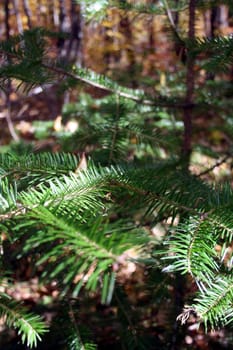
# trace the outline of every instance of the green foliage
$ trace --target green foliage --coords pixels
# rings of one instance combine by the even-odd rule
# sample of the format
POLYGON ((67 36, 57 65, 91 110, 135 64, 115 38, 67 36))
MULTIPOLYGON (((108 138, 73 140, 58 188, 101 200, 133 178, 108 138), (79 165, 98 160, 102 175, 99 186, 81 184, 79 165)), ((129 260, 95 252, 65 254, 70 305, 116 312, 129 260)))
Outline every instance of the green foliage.
POLYGON ((207 70, 213 72, 228 72, 232 65, 233 61, 233 37, 231 36, 227 37, 220 36, 212 38, 198 38, 193 41, 188 41, 187 44, 190 53, 196 55, 201 54, 206 56, 206 62, 204 62, 203 68, 207 70))
MULTIPOLYGON (((149 296, 154 296, 156 304, 172 298, 168 286, 164 287, 167 279, 170 283, 178 274, 189 275, 195 285, 188 304, 178 318, 184 324, 192 313, 207 328, 233 324, 232 252, 233 223, 232 214, 233 194, 230 184, 218 186, 203 181, 201 175, 192 175, 180 151, 183 133, 182 115, 191 109, 195 116, 208 106, 208 113, 217 106, 221 110, 227 109, 226 102, 231 94, 230 83, 223 80, 207 82, 202 90, 203 78, 199 79, 194 103, 187 102, 187 87, 184 78, 183 66, 173 79, 169 76, 167 90, 157 94, 146 94, 143 89, 135 90, 122 86, 117 82, 89 70, 74 66, 64 66, 63 62, 49 58, 47 46, 54 34, 38 27, 1 44, 0 49, 5 59, 0 69, 1 87, 11 78, 30 89, 34 86, 58 81, 62 75, 65 88, 74 87, 77 83, 88 84, 108 95, 99 101, 80 93, 78 101, 65 105, 63 109, 63 123, 72 118, 77 121, 77 130, 71 135, 63 130, 56 135, 66 153, 38 153, 22 147, 0 155, 0 226, 3 233, 1 245, 0 266, 3 273, 2 284, 12 273, 8 271, 8 263, 19 262, 26 257, 33 263, 41 281, 45 283, 56 283, 59 292, 58 301, 68 300, 69 309, 60 317, 68 322, 63 343, 69 349, 91 350, 97 348, 93 342, 87 340, 72 305, 73 299, 95 298, 104 306, 114 305, 113 318, 117 323, 120 336, 119 344, 126 350, 154 348, 140 317, 131 306, 120 285, 121 271, 126 264, 133 263, 151 272, 153 289, 157 283, 159 288, 153 292, 148 283, 145 289, 149 296), (163 228, 162 237, 152 234, 158 224, 163 228), (82 157, 75 156, 72 152, 83 154, 86 164, 82 167, 82 157), (13 255, 8 248, 15 245, 13 255)), ((197 72, 226 72, 232 65, 232 37, 217 37, 212 39, 205 38, 181 39, 189 59, 198 60, 197 72)), ((3 292, 0 296, 0 314, 6 318, 7 325, 15 327, 28 347, 36 346, 47 327, 40 319, 3 292)), ((101 1, 97 9, 94 2, 89 9, 92 14, 96 11, 104 15, 108 5, 146 13, 180 11, 187 8, 187 2, 168 2, 146 8, 118 2, 101 1)), ((166 340, 156 339, 156 343, 161 349, 166 346, 166 340)), ((195 150, 205 149, 196 142, 195 150)), ((217 151, 209 149, 209 154, 216 156, 217 151)), ((214 2, 208 1, 205 5, 212 6, 214 2)), ((200 1, 197 5, 202 8, 204 3, 200 1)), ((224 113, 223 118, 231 119, 224 113)), ((86 1, 87 9, 90 2, 86 1)))
POLYGON ((10 78, 18 79, 20 86, 22 81, 26 83, 28 88, 31 88, 36 85, 45 83, 51 79, 46 73, 42 65, 42 60, 44 56, 46 50, 44 36, 46 35, 47 31, 43 29, 33 29, 33 30, 26 32, 22 35, 17 36, 13 37, 9 40, 1 43, 0 48, 1 53, 5 55, 5 61, 1 68, 0 73, 1 81, 1 85, 4 89, 5 82, 10 78))
POLYGON ((0 293, 0 316, 6 317, 6 322, 8 326, 12 326, 17 329, 18 333, 21 337, 23 344, 26 343, 26 346, 31 348, 32 347, 37 346, 37 342, 41 340, 41 336, 45 333, 47 328, 45 324, 40 317, 29 312, 21 305, 2 293, 0 293))
MULTIPOLYGON (((221 272, 221 262, 225 252, 218 257, 215 247, 220 240, 231 241, 232 227, 229 217, 231 213, 232 195, 229 188, 213 188, 201 182, 198 178, 183 173, 178 169, 174 173, 174 163, 166 163, 147 168, 115 167, 96 167, 92 165, 85 171, 80 171, 76 174, 69 170, 77 166, 77 159, 68 155, 37 154, 26 158, 21 162, 6 155, 2 155, 2 169, 6 165, 8 169, 15 168, 19 177, 14 182, 14 187, 7 186, 8 183, 3 181, 2 196, 5 206, 1 218, 14 240, 23 236, 25 238, 21 253, 37 254, 37 266, 43 265, 42 279, 58 281, 62 294, 71 293, 75 298, 83 286, 88 290, 95 291, 98 285, 102 290, 102 302, 109 304, 112 297, 115 279, 112 268, 129 249, 140 249, 151 240, 142 233, 142 229, 130 228, 129 218, 125 217, 123 227, 117 221, 117 226, 109 220, 113 211, 121 212, 120 204, 122 193, 126 193, 123 211, 133 200, 139 204, 134 209, 144 208, 144 215, 148 216, 156 212, 155 222, 171 217, 175 218, 182 213, 191 216, 187 223, 178 226, 175 233, 167 243, 170 247, 165 260, 170 260, 170 265, 165 269, 167 272, 178 271, 190 273, 202 290, 209 287, 221 272), (20 176, 24 176, 27 164, 27 176, 32 179, 37 173, 37 180, 33 185, 29 182, 26 188, 16 190, 18 182, 21 188, 20 176), (38 168, 31 163, 38 164, 43 171, 48 164, 55 173, 49 180, 42 170, 39 179, 38 168), (70 174, 61 175, 61 170, 66 171, 70 174), (114 199, 109 200, 109 192, 114 199), (77 276, 81 276, 76 283, 77 276), (199 216, 192 217, 195 213, 199 216), (18 164, 16 169, 14 163, 18 164)), ((198 315, 202 315, 198 308, 194 310, 198 315)), ((10 174, 2 172, 6 178, 10 174)), ((142 224, 145 217, 142 215, 142 224)))
POLYGON ((77 310, 77 304, 73 301, 68 303, 65 301, 62 305, 62 307, 59 311, 59 313, 54 322, 52 326, 52 330, 56 335, 56 344, 60 344, 64 345, 66 349, 71 350, 96 350, 97 348, 96 344, 92 340, 93 336, 90 331, 86 326, 79 323, 79 316, 77 310), (61 335, 61 329, 63 330, 61 335))
POLYGON ((147 106, 141 106, 130 100, 113 96, 109 96, 99 100, 95 100, 83 94, 79 97, 79 102, 67 104, 64 108, 63 113, 64 122, 69 118, 76 120, 78 124, 78 129, 72 134, 63 131, 58 134, 61 144, 66 151, 76 151, 90 153, 91 157, 94 161, 98 161, 102 164, 108 164, 122 161, 134 154, 134 158, 142 160, 142 156, 149 152, 154 156, 159 156, 163 149, 167 152, 173 152, 174 157, 174 144, 180 140, 175 135, 177 130, 169 115, 165 113, 164 114, 154 111, 154 108, 147 106), (167 129, 171 124, 171 130, 162 130, 163 126, 166 122, 167 129), (162 137, 162 133, 166 133, 166 140, 162 137))

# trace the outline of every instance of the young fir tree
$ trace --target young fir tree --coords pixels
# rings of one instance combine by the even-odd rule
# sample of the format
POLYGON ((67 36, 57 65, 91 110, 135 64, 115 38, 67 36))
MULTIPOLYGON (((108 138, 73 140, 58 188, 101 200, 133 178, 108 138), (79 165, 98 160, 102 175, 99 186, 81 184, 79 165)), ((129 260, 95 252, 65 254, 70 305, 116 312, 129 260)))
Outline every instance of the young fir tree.
MULTIPOLYGON (((71 136, 63 133, 59 136, 65 153, 46 153, 13 151, 1 154, 0 159, 1 180, 0 185, 0 222, 2 234, 1 275, 2 290, 6 291, 14 276, 14 264, 25 257, 37 268, 41 283, 56 282, 60 293, 58 300, 61 309, 51 327, 51 334, 45 336, 46 341, 67 349, 96 349, 76 310, 93 302, 92 296, 94 291, 103 305, 113 305, 112 322, 119 333, 115 342, 116 348, 129 349, 169 349, 182 348, 182 332, 178 322, 185 324, 192 314, 200 324, 204 323, 206 330, 231 324, 233 320, 232 240, 233 228, 232 210, 233 196, 230 184, 213 185, 203 180, 206 171, 196 175, 192 174, 189 166, 193 150, 202 148, 198 143, 194 144, 193 118, 204 113, 213 111, 221 113, 225 129, 233 127, 227 110, 231 107, 231 88, 228 77, 233 57, 233 38, 229 36, 199 37, 195 35, 196 15, 206 8, 211 8, 223 3, 233 7, 230 1, 205 1, 189 0, 178 4, 174 1, 160 1, 144 5, 134 5, 120 1, 113 2, 105 1, 99 2, 101 16, 105 16, 105 10, 110 6, 116 6, 125 11, 136 11, 156 16, 162 13, 167 16, 169 29, 168 35, 180 59, 179 72, 174 72, 175 85, 171 74, 166 91, 158 91, 152 96, 141 89, 130 89, 117 82, 88 70, 48 57, 48 40, 58 35, 41 28, 34 28, 1 43, 0 50, 4 61, 0 69, 2 89, 6 89, 11 78, 28 89, 40 85, 56 82, 62 79, 65 86, 71 87, 81 83, 101 90, 108 95, 101 100, 95 100, 84 94, 80 96, 78 102, 64 106, 64 118, 77 118, 80 128, 71 136), (143 281, 144 292, 154 307, 160 303, 164 306, 168 303, 169 325, 164 336, 148 335, 142 322, 140 305, 131 306, 121 282, 121 270, 130 260, 137 264, 148 274, 143 281), (188 18, 188 28, 182 32, 174 18, 186 10, 188 18), (163 227, 162 240, 152 234, 152 229, 159 225, 163 227), (80 159, 75 154, 76 150, 90 154, 87 163, 84 156, 80 159), (64 337, 59 334, 61 326, 64 330, 64 337), (192 283, 191 293, 186 293, 192 283)), ((33 314, 2 291, 0 297, 0 311, 9 326, 15 327, 28 347, 36 346, 47 329, 40 317, 33 314)), ((231 158, 230 148, 226 154, 216 155, 222 158, 215 166, 231 158)), ((155 325, 155 333, 159 335, 159 325, 155 325)), ((91 9, 87 0, 86 9, 91 9)))

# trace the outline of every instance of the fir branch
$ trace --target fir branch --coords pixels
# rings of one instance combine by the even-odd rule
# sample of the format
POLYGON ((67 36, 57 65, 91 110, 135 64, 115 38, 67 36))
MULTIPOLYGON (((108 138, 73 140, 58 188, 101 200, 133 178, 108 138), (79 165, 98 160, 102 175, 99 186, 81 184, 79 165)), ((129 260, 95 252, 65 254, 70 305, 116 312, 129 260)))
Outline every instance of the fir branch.
POLYGON ((67 217, 51 211, 44 207, 39 207, 27 215, 27 222, 18 223, 17 230, 26 233, 34 227, 36 232, 26 240, 24 247, 24 252, 29 253, 34 249, 43 251, 43 253, 36 263, 37 266, 47 263, 42 276, 47 279, 51 280, 58 279, 61 288, 71 292, 73 296, 77 296, 82 285, 87 289, 95 291, 100 284, 103 276, 103 300, 110 302, 113 291, 113 286, 106 278, 114 263, 120 263, 122 254, 130 248, 137 249, 142 243, 148 241, 146 237, 138 236, 133 233, 127 234, 127 230, 123 228, 121 233, 117 230, 112 230, 110 224, 103 222, 103 218, 94 218, 89 217, 89 221, 84 225, 76 220, 67 220, 67 217), (40 230, 36 229, 39 224, 40 230), (109 233, 110 228, 111 234, 109 233))
POLYGON ((233 311, 232 307, 233 293, 233 284, 232 280, 230 276, 218 276, 206 290, 205 292, 200 294, 195 300, 196 303, 192 305, 192 306, 202 322, 204 322, 206 328, 209 323, 211 327, 214 328, 219 325, 225 325, 233 322, 233 311))
POLYGON ((114 94, 127 99, 130 99, 136 102, 144 105, 171 108, 188 108, 195 107, 195 103, 176 98, 170 100, 161 96, 146 98, 144 91, 133 91, 129 89, 121 87, 116 83, 111 82, 110 79, 106 79, 93 72, 76 67, 62 67, 61 64, 54 62, 46 57, 45 48, 45 36, 51 36, 56 34, 40 29, 42 28, 34 28, 34 29, 26 31, 21 35, 12 38, 7 42, 3 42, 0 46, 0 51, 3 55, 7 55, 12 59, 12 63, 4 64, 0 70, 0 75, 4 81, 9 78, 15 78, 25 83, 29 89, 36 85, 42 85, 45 83, 52 83, 57 80, 58 75, 64 79, 65 77, 94 87, 110 94, 114 94), (21 43, 25 44, 25 49, 24 47, 21 43), (101 79, 102 83, 99 82, 101 79))
POLYGON ((192 219, 192 221, 182 225, 180 225, 176 231, 176 234, 172 236, 170 241, 165 242, 165 245, 170 244, 168 255, 163 258, 166 261, 171 261, 171 264, 164 268, 164 271, 168 272, 175 271, 181 271, 181 273, 190 273, 198 283, 203 282, 208 284, 218 271, 219 267, 216 261, 217 254, 214 249, 216 242, 216 237, 212 237, 212 227, 209 226, 208 221, 204 220, 205 216, 200 219, 192 219))
POLYGON ((208 71, 221 72, 228 72, 232 64, 233 60, 233 40, 232 36, 217 36, 213 38, 194 38, 186 40, 186 45, 190 53, 194 57, 198 57, 198 55, 206 55, 206 59, 202 65, 202 67, 208 71))
POLYGON ((9 326, 13 326, 14 328, 18 329, 18 334, 21 335, 22 343, 26 343, 27 346, 31 348, 32 347, 37 346, 37 342, 41 340, 41 335, 47 331, 47 328, 45 324, 39 316, 34 315, 30 313, 24 308, 13 300, 0 294, 0 316, 6 317, 6 321, 9 326))

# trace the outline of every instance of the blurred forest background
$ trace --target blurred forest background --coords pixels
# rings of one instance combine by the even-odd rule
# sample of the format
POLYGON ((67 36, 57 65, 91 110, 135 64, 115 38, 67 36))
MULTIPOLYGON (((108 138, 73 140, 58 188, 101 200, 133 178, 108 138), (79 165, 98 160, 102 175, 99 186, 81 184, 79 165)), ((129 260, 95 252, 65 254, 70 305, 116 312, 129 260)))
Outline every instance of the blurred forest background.
MULTIPOLYGON (((178 156, 188 157, 188 169, 209 183, 228 181, 232 182, 232 154, 233 149, 232 96, 233 65, 222 61, 222 69, 216 70, 201 68, 205 57, 198 57, 191 70, 194 93, 187 95, 187 57, 185 48, 180 41, 174 39, 176 27, 183 38, 190 35, 190 10, 187 1, 159 1, 155 0, 133 1, 118 1, 118 6, 110 6, 108 1, 36 0, 2 0, 0 4, 0 39, 5 40, 39 26, 60 34, 48 36, 46 44, 47 63, 55 59, 65 66, 87 69, 92 74, 75 79, 58 71, 57 79, 41 84, 33 84, 29 90, 14 77, 10 80, 4 78, 4 72, 1 72, 2 86, 0 93, 0 153, 12 152, 18 155, 24 152, 70 152, 80 157, 78 168, 85 170, 89 158, 102 165, 134 161, 139 164, 143 164, 178 156), (183 113, 192 106, 192 133, 185 141, 183 113), (122 133, 116 143, 116 117, 112 110, 117 108, 121 109, 115 115, 128 114, 127 125, 122 122, 122 133), (152 101, 138 106, 142 93, 152 101), (122 95, 112 94, 120 84, 124 89, 122 95), (129 96, 129 104, 125 108, 119 99, 129 96), (140 133, 139 127, 147 128, 144 135, 140 133), (96 73, 99 78, 98 82, 94 79, 96 73), (135 91, 135 95, 130 95, 130 91, 135 91)), ((143 265, 124 261, 118 271, 118 278, 131 305, 129 311, 125 305, 105 305, 100 303, 98 293, 90 293, 89 299, 83 296, 76 316, 75 306, 69 310, 71 317, 88 326, 99 349, 232 349, 233 339, 231 330, 224 328, 206 333, 202 327, 198 328, 196 315, 192 315, 186 325, 182 327, 176 320, 177 313, 181 312, 180 306, 196 289, 191 280, 174 282, 172 277, 162 277, 143 265), (145 342, 131 341, 144 329, 145 342), (130 334, 131 342, 121 342, 120 338, 126 336, 125 327, 130 334), (120 321, 115 318, 117 311, 120 315, 120 321)), ((14 283, 2 290, 17 300, 23 302, 33 309, 36 305, 49 324, 55 318, 62 320, 52 330, 59 336, 54 340, 51 335, 46 335, 45 342, 38 345, 38 349, 79 349, 65 346, 60 333, 63 326, 61 305, 57 303, 59 292, 56 283, 41 284, 26 257, 14 263, 14 283)), ((233 37, 233 10, 229 2, 199 1, 195 12, 195 36, 209 38, 222 37, 229 38, 233 37)), ((5 327, 4 319, 0 319, 0 349, 25 349, 15 332, 5 327)), ((143 222, 143 226, 158 240, 163 240, 169 222, 153 225, 150 220, 143 222)), ((135 223, 141 222, 140 214, 132 213, 135 223)), ((2 52, 1 63, 6 59, 2 52)))
MULTIPOLYGON (((161 9, 161 16, 157 9, 153 15, 153 6, 158 7, 160 1, 128 1, 128 4, 141 5, 141 13, 112 7, 106 9, 105 1, 93 2, 79 2, 66 0, 36 1, 24 0, 4 1, 0 4, 0 31, 2 40, 21 33, 26 29, 41 26, 53 31, 66 33, 67 37, 51 40, 48 55, 64 61, 92 69, 96 72, 104 74, 122 84, 136 89, 141 88, 152 96, 171 94, 172 84, 171 80, 180 73, 183 69, 183 62, 185 54, 180 46, 171 39, 171 29, 166 16, 161 9)), ((6 112, 6 104, 11 110, 11 118, 14 125, 15 133, 13 129, 13 125, 2 129, 2 144, 8 143, 12 137, 16 140, 21 139, 35 140, 34 124, 38 121, 54 121, 54 125, 50 124, 54 132, 59 128, 62 108, 67 102, 76 101, 78 92, 82 89, 95 98, 103 97, 106 92, 87 85, 57 93, 58 83, 41 88, 36 88, 30 92, 29 96, 19 91, 15 92, 15 86, 9 87, 7 94, 1 92, 1 117, 3 125, 7 123, 6 112)), ((203 8, 197 12, 195 26, 195 33, 197 37, 206 37, 211 38, 218 35, 231 36, 233 25, 232 14, 227 5, 223 4, 210 8, 203 8)), ((188 22, 187 7, 184 2, 177 1, 177 9, 174 13, 174 21, 178 26, 181 33, 188 33, 188 22)), ((207 129, 201 140, 211 139, 217 144, 226 142, 227 136, 219 130, 213 130, 207 129)), ((211 73, 205 78, 204 72, 200 72, 198 77, 200 85, 207 79, 212 79, 211 73)), ((195 118, 195 123, 203 128, 201 114, 195 118)), ((232 69, 224 79, 231 82, 233 73, 232 69)), ((43 128, 43 123, 39 123, 38 129, 43 128)), ((211 119, 205 117, 205 125, 211 119)), ((45 147, 42 141, 40 147, 45 147)), ((49 138, 46 142, 49 146, 49 138)))

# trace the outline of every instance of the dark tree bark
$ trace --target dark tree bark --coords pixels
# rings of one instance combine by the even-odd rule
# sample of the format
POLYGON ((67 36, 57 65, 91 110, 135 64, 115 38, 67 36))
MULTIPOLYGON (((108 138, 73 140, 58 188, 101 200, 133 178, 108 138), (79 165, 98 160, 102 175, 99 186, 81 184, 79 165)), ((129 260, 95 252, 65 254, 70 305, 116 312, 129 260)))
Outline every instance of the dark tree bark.
MULTIPOLYGON (((183 162, 183 166, 184 172, 189 172, 190 157, 192 149, 192 120, 193 114, 194 92, 195 77, 194 72, 194 67, 195 61, 193 57, 187 51, 186 65, 187 69, 186 74, 186 91, 185 104, 186 106, 183 110, 183 122, 184 126, 183 143, 181 153, 181 158, 183 162)), ((176 315, 180 314, 184 306, 184 299, 186 283, 185 277, 181 275, 176 275, 174 285, 174 311, 176 315)), ((175 321, 172 334, 171 341, 168 348, 170 350, 179 350, 181 346, 183 340, 184 330, 179 327, 177 321, 175 321)), ((195 36, 195 18, 196 0, 189 0, 189 21, 188 38, 192 40, 195 36)), ((181 223, 184 219, 185 221, 185 216, 179 218, 181 223)))
MULTIPOLYGON (((187 52, 187 58, 186 89, 186 96, 185 101, 187 106, 184 110, 183 114, 184 132, 183 144, 182 151, 182 156, 184 160, 184 166, 187 171, 188 169, 192 148, 192 122, 193 106, 192 108, 193 103, 194 87, 195 82, 194 71, 194 66, 195 62, 193 57, 187 52)), ((188 37, 191 41, 195 36, 195 16, 196 0, 190 0, 189 5, 189 26, 188 37)))
POLYGON ((10 26, 9 19, 10 15, 9 8, 9 0, 4 0, 4 5, 5 21, 5 39, 8 40, 10 36, 10 26))
MULTIPOLYGON (((19 140, 18 136, 15 131, 13 123, 11 117, 11 103, 10 99, 11 89, 11 81, 12 80, 8 79, 5 85, 5 97, 4 95, 5 103, 5 118, 8 126, 9 132, 14 140, 17 141, 19 140)), ((5 34, 6 40, 10 40, 10 25, 9 21, 10 17, 9 4, 9 0, 4 0, 4 4, 5 22, 5 34)), ((11 59, 11 58, 7 55, 6 59, 9 63, 11 59)))
POLYGON ((216 30, 221 29, 228 27, 229 23, 228 22, 229 10, 227 6, 225 5, 220 5, 217 9, 216 19, 215 20, 215 24, 216 30))
POLYGON ((212 38, 218 34, 219 30, 220 28, 220 30, 229 26, 229 9, 226 5, 222 5, 217 7, 217 6, 207 10, 204 14, 205 33, 207 37, 212 38))
POLYGON ((80 5, 71 0, 70 18, 71 20, 70 36, 69 41, 67 47, 67 61, 72 60, 81 63, 82 59, 81 51, 82 29, 81 9, 80 5))
MULTIPOLYGON (((228 27, 229 23, 228 24, 229 11, 228 7, 224 5, 222 5, 218 7, 213 7, 212 9, 208 9, 204 14, 204 19, 205 33, 208 38, 214 38, 219 31, 220 30, 228 27)), ((211 72, 207 72, 206 75, 206 79, 209 80, 214 80, 215 76, 215 74, 211 72)))
MULTIPOLYGON (((178 28, 179 20, 179 12, 177 11, 175 11, 174 16, 174 21, 176 28, 178 28)), ((179 0, 175 0, 176 7, 177 5, 178 7, 178 4, 179 0)))
POLYGON ((59 0, 59 31, 67 34, 70 36, 67 38, 60 38, 58 41, 58 46, 60 49, 60 57, 66 62, 72 61, 82 63, 82 47, 81 43, 82 39, 82 25, 81 6, 72 0, 71 0, 70 5, 70 11, 68 15, 64 0, 59 0))
MULTIPOLYGON (((59 0, 59 32, 63 33, 67 32, 67 23, 66 25, 67 17, 65 3, 65 1, 63 0, 59 0)), ((61 36, 58 40, 57 45, 60 50, 60 57, 64 58, 66 54, 66 53, 64 49, 65 39, 62 37, 61 36)))

